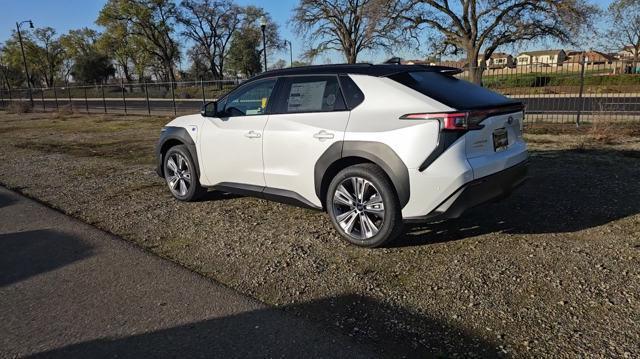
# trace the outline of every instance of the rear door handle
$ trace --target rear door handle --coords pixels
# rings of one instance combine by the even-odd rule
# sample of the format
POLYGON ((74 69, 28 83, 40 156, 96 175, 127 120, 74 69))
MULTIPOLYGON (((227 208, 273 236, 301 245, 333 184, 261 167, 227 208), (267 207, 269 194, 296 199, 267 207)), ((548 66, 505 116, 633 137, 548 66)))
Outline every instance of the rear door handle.
POLYGON ((246 133, 245 132, 245 137, 252 138, 260 138, 261 136, 262 135, 258 132, 252 130, 246 133))
POLYGON ((330 133, 324 130, 322 130, 319 132, 314 134, 313 137, 320 140, 332 139, 334 138, 334 134, 332 133, 330 133))

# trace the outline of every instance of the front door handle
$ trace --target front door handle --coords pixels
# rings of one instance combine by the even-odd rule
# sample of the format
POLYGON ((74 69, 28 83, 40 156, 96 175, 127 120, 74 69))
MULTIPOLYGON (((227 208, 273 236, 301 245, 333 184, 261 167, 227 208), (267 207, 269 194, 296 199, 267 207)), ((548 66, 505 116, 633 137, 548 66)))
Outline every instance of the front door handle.
POLYGON ((252 130, 246 133, 245 132, 245 137, 252 138, 260 138, 261 136, 262 135, 258 132, 252 130))
POLYGON ((334 134, 332 133, 330 133, 324 130, 322 130, 319 132, 314 134, 313 137, 322 141, 328 139, 332 139, 334 138, 334 134))

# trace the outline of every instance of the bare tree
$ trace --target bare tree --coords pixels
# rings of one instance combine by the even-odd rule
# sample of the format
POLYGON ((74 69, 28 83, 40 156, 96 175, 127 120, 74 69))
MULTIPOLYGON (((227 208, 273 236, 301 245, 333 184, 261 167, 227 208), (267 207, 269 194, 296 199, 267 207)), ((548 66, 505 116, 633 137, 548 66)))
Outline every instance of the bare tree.
POLYGON ((609 39, 614 41, 616 45, 623 49, 629 49, 632 54, 633 67, 636 68, 640 59, 640 0, 616 0, 610 4, 608 13, 611 25, 608 35, 609 39))
POLYGON ((303 34, 310 44, 310 48, 307 52, 305 57, 312 58, 327 50, 335 50, 343 53, 347 62, 352 64, 357 62, 358 56, 362 51, 382 49, 390 52, 393 47, 397 42, 399 26, 398 15, 398 1, 394 0, 300 0, 291 20, 297 31, 303 34))
POLYGON ((589 24, 596 8, 581 0, 462 0, 455 6, 451 6, 448 0, 406 0, 401 11, 402 17, 408 22, 410 30, 419 30, 425 28, 431 33, 439 53, 464 53, 469 66, 470 79, 474 82, 480 84, 485 66, 484 62, 478 63, 481 54, 487 60, 501 46, 528 41, 552 38, 562 42, 573 43, 580 28, 589 24))
POLYGON ((178 19, 184 27, 183 35, 196 43, 194 50, 198 55, 208 59, 210 70, 215 80, 223 78, 224 63, 232 37, 242 22, 242 9, 230 0, 184 0, 181 4, 181 11, 178 19))

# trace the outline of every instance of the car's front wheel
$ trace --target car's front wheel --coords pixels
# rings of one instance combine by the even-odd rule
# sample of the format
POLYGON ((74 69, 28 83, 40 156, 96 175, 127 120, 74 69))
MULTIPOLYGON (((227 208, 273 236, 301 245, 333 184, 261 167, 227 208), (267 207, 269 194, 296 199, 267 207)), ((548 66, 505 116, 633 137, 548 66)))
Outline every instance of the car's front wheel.
POLYGON ((198 199, 206 190, 201 187, 196 174, 195 165, 186 146, 182 145, 177 145, 169 149, 164 156, 164 177, 170 191, 175 198, 182 201, 193 201, 198 199))
POLYGON ((365 163, 348 167, 339 172, 330 183, 327 193, 326 207, 334 226, 344 239, 353 244, 364 247, 379 247, 395 239, 402 231, 402 220, 400 204, 392 183, 382 169, 372 163, 365 163))

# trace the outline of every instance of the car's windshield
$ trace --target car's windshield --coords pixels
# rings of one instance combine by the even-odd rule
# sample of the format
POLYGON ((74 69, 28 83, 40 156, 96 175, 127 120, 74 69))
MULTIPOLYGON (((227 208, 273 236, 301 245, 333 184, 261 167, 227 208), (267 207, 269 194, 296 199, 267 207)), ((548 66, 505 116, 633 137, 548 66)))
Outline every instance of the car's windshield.
POLYGON ((459 110, 474 109, 512 104, 517 102, 490 90, 471 83, 448 75, 430 71, 414 71, 399 73, 388 77, 425 95, 448 106, 459 110))

